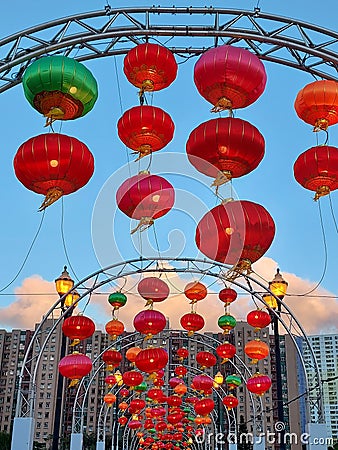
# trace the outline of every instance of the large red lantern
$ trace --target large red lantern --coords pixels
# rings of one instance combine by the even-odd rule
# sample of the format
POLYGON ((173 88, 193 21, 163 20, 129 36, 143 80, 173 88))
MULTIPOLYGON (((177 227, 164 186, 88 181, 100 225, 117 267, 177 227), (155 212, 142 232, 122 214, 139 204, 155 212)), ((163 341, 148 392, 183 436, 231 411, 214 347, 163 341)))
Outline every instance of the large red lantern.
POLYGON ((124 60, 124 72, 129 82, 131 82, 136 87, 140 88, 141 92, 148 91, 156 91, 167 87, 175 80, 177 73, 177 64, 173 55, 168 49, 160 45, 151 43, 146 43, 142 44, 139 44, 128 52, 124 60))
POLYGON ((307 85, 298 93, 294 104, 297 115, 305 122, 314 126, 314 131, 325 130, 331 125, 338 123, 338 85, 337 81, 329 80, 317 80, 307 85))
POLYGON ((102 355, 102 360, 106 363, 108 370, 113 370, 113 368, 118 367, 122 360, 122 354, 118 351, 113 349, 111 350, 106 350, 102 355))
POLYGON ((194 376, 192 382, 195 389, 202 392, 206 391, 212 388, 213 386, 214 381, 213 380, 210 376, 200 374, 202 375, 198 375, 194 376))
POLYGON ((174 134, 174 124, 170 116, 160 108, 146 105, 147 106, 137 106, 125 112, 119 120, 117 125, 119 137, 124 144, 139 154, 139 159, 151 153, 159 150, 166 146, 172 139, 174 134))
POLYGON ((215 178, 213 185, 219 186, 231 179, 240 177, 249 173, 257 167, 263 158, 265 150, 265 143, 264 138, 257 128, 252 125, 248 122, 237 118, 227 117, 229 118, 219 118, 210 120, 201 124, 190 133, 186 146, 186 150, 190 163, 200 172, 208 176, 215 178))
POLYGON ((146 277, 141 280, 138 284, 137 288, 140 295, 147 301, 146 306, 150 304, 150 306, 154 302, 161 302, 165 300, 169 295, 169 288, 166 282, 157 277, 146 277))
POLYGON ((131 401, 128 410, 133 414, 138 413, 145 408, 146 404, 146 403, 143 399, 137 398, 132 400, 131 401))
POLYGON ((159 332, 163 331, 166 325, 166 318, 163 313, 159 311, 151 309, 153 310, 144 310, 138 313, 134 318, 133 323, 135 330, 145 335, 149 338, 154 335, 158 334, 159 332))
POLYGON ((95 325, 93 321, 88 317, 79 315, 77 316, 72 316, 65 319, 62 326, 62 330, 65 335, 69 338, 78 342, 82 340, 86 339, 93 335, 95 331, 95 325))
POLYGON ((222 399, 222 403, 226 406, 228 410, 230 410, 238 406, 239 402, 237 398, 232 394, 229 394, 222 399))
POLYGON ((162 177, 145 172, 134 176, 126 180, 117 190, 116 196, 118 208, 129 217, 133 219, 139 220, 138 226, 133 232, 139 229, 143 229, 152 225, 155 219, 159 218, 166 214, 174 206, 175 194, 173 186, 166 180, 162 177))
POLYGON ((182 399, 183 398, 178 395, 172 395, 168 397, 167 398, 167 404, 171 407, 179 407, 181 406, 183 401, 182 399))
POLYGON ((122 375, 123 383, 127 386, 133 387, 137 386, 143 382, 143 376, 140 372, 136 371, 127 371, 122 375))
POLYGON ((193 303, 194 303, 203 299, 207 296, 207 290, 204 284, 197 282, 194 281, 189 283, 185 286, 184 293, 187 298, 193 303))
POLYGON ((114 340, 124 332, 124 324, 120 321, 114 318, 105 325, 105 329, 108 335, 110 335, 113 340, 114 340))
POLYGON ((252 263, 258 260, 269 248, 273 240, 275 232, 275 227, 273 219, 265 208, 258 204, 248 201, 233 201, 216 206, 212 210, 205 214, 198 224, 195 238, 197 246, 203 254, 213 260, 224 263, 236 265, 236 272, 250 271, 252 263))
POLYGON ((162 348, 153 347, 141 350, 136 357, 135 362, 136 367, 140 370, 147 373, 153 373, 161 369, 167 365, 168 361, 168 354, 166 350, 162 348))
POLYGON ((160 388, 156 387, 156 388, 149 389, 147 393, 147 397, 157 403, 157 402, 161 401, 164 397, 164 393, 160 388))
POLYGON ((45 195, 45 198, 39 210, 43 210, 64 195, 67 195, 76 191, 88 183, 94 171, 94 158, 87 146, 75 138, 57 133, 44 134, 31 138, 20 146, 14 158, 14 168, 16 176, 25 187, 34 192, 45 195))
POLYGON ((247 380, 246 384, 249 391, 256 394, 260 396, 270 389, 272 383, 270 378, 266 375, 263 375, 257 372, 257 373, 247 380))
POLYGON ((214 400, 213 400, 210 398, 204 398, 194 403, 194 409, 196 413, 196 414, 204 416, 210 414, 213 410, 215 405, 214 400))
POLYGON ((196 354, 196 362, 201 365, 201 369, 213 367, 216 364, 217 360, 215 356, 215 355, 210 352, 206 351, 201 351, 196 354))
POLYGON ((79 353, 73 353, 62 358, 59 363, 58 367, 61 375, 72 380, 69 386, 70 387, 74 386, 78 383, 80 379, 89 374, 92 369, 92 362, 89 357, 83 354, 79 353))
POLYGON ((185 347, 181 347, 177 349, 176 353, 180 360, 181 361, 182 361, 189 356, 189 352, 188 349, 184 348, 185 347))
POLYGON ((216 348, 216 352, 219 357, 222 358, 222 364, 226 362, 230 359, 234 357, 236 353, 236 347, 228 342, 224 342, 224 343, 217 346, 216 348))
POLYGON ((264 342, 258 339, 246 343, 244 350, 247 356, 252 359, 251 364, 255 364, 260 360, 264 359, 265 358, 269 355, 269 346, 264 342))
POLYGON ((255 331, 258 331, 263 328, 267 327, 271 322, 271 318, 270 314, 265 311, 258 309, 251 311, 247 314, 247 321, 250 326, 254 327, 255 331))
POLYGON ((317 200, 322 196, 329 194, 329 192, 338 189, 338 148, 330 146, 324 145, 310 148, 300 155, 297 159, 294 165, 294 175, 297 182, 307 189, 316 192, 314 199, 317 200))
POLYGON ((267 78, 264 66, 256 55, 244 49, 227 45, 217 47, 207 50, 197 61, 194 68, 194 81, 198 91, 209 102, 214 105, 213 111, 242 108, 248 106, 257 100, 263 92, 265 88, 267 78))
POLYGON ((180 323, 182 327, 183 328, 188 331, 188 335, 190 336, 195 332, 199 331, 200 330, 204 327, 205 323, 204 318, 200 315, 194 312, 193 312, 183 315, 180 319, 180 323))

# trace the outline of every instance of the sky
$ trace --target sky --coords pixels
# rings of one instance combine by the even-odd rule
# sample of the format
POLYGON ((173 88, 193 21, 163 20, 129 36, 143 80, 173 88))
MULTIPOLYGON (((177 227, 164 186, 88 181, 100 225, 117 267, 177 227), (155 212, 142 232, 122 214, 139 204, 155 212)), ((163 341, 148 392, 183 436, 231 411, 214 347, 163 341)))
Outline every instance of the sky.
MULTIPOLYGON (((96 159, 94 176, 85 187, 59 201, 46 210, 42 225, 27 260, 25 259, 43 216, 37 210, 42 200, 40 196, 28 190, 16 179, 13 168, 13 158, 19 146, 29 138, 46 132, 43 118, 26 102, 21 84, 0 95, 1 113, 0 129, 1 141, 0 188, 2 196, 0 298, 0 328, 32 328, 55 300, 54 280, 70 260, 72 277, 81 279, 104 266, 135 257, 140 251, 139 236, 130 237, 131 222, 116 207, 115 194, 117 187, 128 177, 147 167, 148 161, 135 162, 118 137, 116 124, 124 111, 138 104, 137 89, 126 81, 123 72, 123 56, 85 62, 99 83, 99 97, 94 109, 83 118, 55 125, 54 130, 73 136, 86 143, 96 159)), ((313 80, 309 74, 273 63, 265 63, 268 80, 265 91, 258 101, 249 107, 236 112, 236 116, 249 121, 259 129, 266 141, 265 157, 257 169, 244 177, 233 181, 233 196, 261 204, 269 211, 276 224, 276 233, 272 246, 254 269, 266 280, 272 279, 278 266, 289 283, 289 291, 299 296, 288 296, 287 301, 309 333, 336 331, 337 315, 336 251, 338 238, 332 212, 336 211, 336 193, 331 193, 332 211, 329 198, 322 198, 320 202, 324 231, 323 237, 318 204, 312 200, 313 194, 298 185, 293 176, 293 164, 299 154, 323 140, 298 118, 292 105, 299 90, 313 80), (320 280, 320 285, 312 297, 299 295, 312 289, 320 280)), ((179 65, 178 77, 170 87, 149 97, 153 104, 170 114, 175 124, 175 137, 166 148, 154 155, 151 171, 166 177, 176 188, 176 203, 173 210, 155 223, 155 230, 162 256, 198 257, 194 239, 196 224, 205 212, 217 204, 210 179, 199 174, 190 166, 185 157, 185 144, 190 132, 199 124, 215 117, 210 112, 210 106, 198 93, 193 81, 193 68, 197 58, 192 58, 189 62, 179 65)), ((51 3, 48 7, 40 0, 29 3, 19 0, 13 3, 7 2, 3 5, 0 20, 1 38, 34 25, 76 13, 102 9, 107 3, 95 0, 51 3)), ((336 27, 337 6, 334 0, 326 2, 325 8, 309 7, 309 1, 285 2, 261 0, 258 4, 262 11, 295 18, 331 29, 336 27)), ((101 325, 110 318, 109 305, 99 296, 93 300, 91 311, 101 325)), ((257 1, 216 1, 211 2, 213 6, 249 10, 257 6, 257 1)), ((208 316, 207 329, 216 329, 215 320, 223 311, 219 303, 210 315, 209 304, 215 298, 208 298, 200 308, 208 316)), ((128 305, 120 317, 131 327, 131 316, 143 306, 131 291, 128 305)), ((154 230, 142 235, 142 250, 148 256, 157 254, 154 230)), ((174 301, 165 307, 173 325, 177 324, 177 308, 174 301)), ((245 298, 232 312, 243 319, 249 306, 245 298)), ((329 129, 329 144, 338 146, 338 125, 329 129)), ((145 6, 144 1, 115 2, 110 6, 145 6)), ((223 187, 223 196, 230 196, 230 186, 223 187)), ((173 6, 166 0, 160 6, 173 6)), ((197 0, 192 6, 205 6, 197 0)), ((181 0, 175 6, 186 6, 181 0)), ((184 285, 183 280, 178 280, 177 285, 184 285)))

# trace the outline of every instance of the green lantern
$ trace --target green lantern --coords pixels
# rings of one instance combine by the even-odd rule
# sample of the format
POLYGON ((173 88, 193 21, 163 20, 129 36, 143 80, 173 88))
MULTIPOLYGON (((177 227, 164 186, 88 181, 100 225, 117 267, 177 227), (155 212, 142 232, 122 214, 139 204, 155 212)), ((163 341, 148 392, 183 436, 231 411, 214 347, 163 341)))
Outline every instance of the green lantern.
POLYGON ((142 383, 134 387, 134 390, 138 392, 142 392, 146 391, 148 387, 146 382, 144 380, 142 383))
POLYGON ((241 384, 241 379, 239 376, 235 375, 230 375, 226 377, 225 381, 227 385, 230 390, 234 389, 240 386, 241 384))
POLYGON ((127 296, 120 292, 116 292, 111 294, 110 294, 108 298, 108 302, 109 302, 111 306, 113 306, 115 310, 118 309, 126 304, 127 300, 127 296))
POLYGON ((98 90, 97 83, 91 72, 82 64, 71 58, 59 55, 39 58, 35 61, 25 70, 22 81, 25 96, 29 102, 33 107, 47 118, 47 124, 51 123, 55 120, 69 120, 84 116, 93 108, 98 96, 98 90))
POLYGON ((229 315, 222 315, 218 320, 218 326, 225 331, 223 332, 225 333, 229 333, 236 325, 236 320, 233 316, 229 315))

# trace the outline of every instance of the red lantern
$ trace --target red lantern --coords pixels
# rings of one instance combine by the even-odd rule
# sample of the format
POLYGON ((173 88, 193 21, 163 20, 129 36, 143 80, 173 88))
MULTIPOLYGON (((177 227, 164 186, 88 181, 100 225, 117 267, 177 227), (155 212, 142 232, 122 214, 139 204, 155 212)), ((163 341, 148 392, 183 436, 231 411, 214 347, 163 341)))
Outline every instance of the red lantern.
POLYGON ((121 397, 127 397, 129 394, 129 390, 125 388, 121 388, 123 389, 120 389, 119 394, 120 392, 121 397))
POLYGON ((261 375, 261 374, 257 372, 257 373, 247 380, 247 387, 249 391, 256 394, 260 396, 270 389, 272 383, 270 378, 266 375, 261 375))
POLYGON ((194 403, 194 409, 196 413, 196 414, 204 416, 209 414, 213 411, 215 404, 213 400, 209 398, 204 398, 194 403))
POLYGON ((145 43, 143 44, 139 44, 128 52, 124 60, 124 72, 129 82, 143 91, 156 91, 167 87, 175 80, 177 73, 177 64, 173 55, 168 49, 158 44, 145 43))
POLYGON ((264 342, 257 339, 256 340, 250 341, 246 343, 244 350, 247 356, 251 358, 252 358, 251 364, 255 364, 260 360, 264 359, 265 358, 269 355, 269 346, 264 342))
POLYGON ((200 330, 204 327, 205 323, 204 318, 200 315, 194 312, 193 312, 185 314, 181 317, 180 322, 182 328, 188 331, 188 336, 190 336, 195 332, 199 331, 200 330))
POLYGON ((130 404, 128 410, 129 408, 130 413, 134 414, 137 413, 138 413, 145 408, 146 404, 146 403, 143 399, 137 398, 132 400, 131 400, 130 404))
POLYGON ((314 131, 325 130, 331 125, 338 123, 338 82, 331 80, 317 80, 307 85, 298 93, 294 104, 297 115, 305 122, 314 126, 314 131))
MULTIPOLYGON (((129 403, 122 401, 124 402, 120 402, 118 405, 118 407, 121 411, 125 411, 127 410, 129 405, 127 404, 129 403)), ((129 395, 129 390, 128 393, 129 395)))
POLYGON ((72 380, 69 386, 70 387, 74 386, 78 383, 80 379, 89 374, 92 369, 92 363, 89 357, 83 354, 79 353, 73 353, 62 358, 59 363, 58 367, 61 375, 72 380))
POLYGON ((153 224, 154 220, 166 214, 174 206, 175 194, 173 186, 166 180, 159 176, 147 173, 141 173, 126 180, 117 190, 116 196, 118 208, 129 217, 140 221, 138 227, 131 232, 149 227, 153 224))
POLYGON ((247 314, 247 321, 250 326, 254 327, 255 331, 259 331, 259 330, 268 326, 271 322, 271 318, 270 314, 265 311, 258 309, 257 310, 251 311, 247 314))
POLYGON ((182 360, 188 357, 189 355, 189 350, 183 347, 182 348, 178 348, 176 352, 176 353, 180 360, 182 360))
POLYGON ((182 383, 182 379, 177 377, 173 377, 169 379, 169 384, 171 388, 175 388, 178 384, 182 383))
POLYGON ((176 376, 177 375, 180 378, 186 375, 187 373, 187 368, 183 366, 177 366, 174 371, 176 376))
POLYGON ((272 218, 266 209, 260 205, 249 201, 233 201, 217 206, 203 216, 198 225, 195 238, 197 246, 202 253, 211 259, 219 262, 236 265, 236 272, 250 271, 251 264, 259 259, 269 248, 273 240, 275 232, 275 226, 272 218))
POLYGON ((207 50, 199 59, 195 65, 194 72, 194 81, 198 91, 205 99, 214 105, 213 111, 242 108, 248 106, 257 100, 264 91, 267 79, 264 66, 257 56, 245 49, 227 45, 223 45, 218 47, 207 50))
POLYGON ((167 429, 167 425, 166 422, 162 421, 159 421, 155 426, 156 431, 161 432, 167 429))
POLYGON ((119 120, 117 125, 119 137, 124 144, 139 154, 139 159, 151 153, 159 150, 166 146, 172 139, 174 134, 174 124, 170 116, 160 108, 146 105, 147 106, 137 106, 125 112, 119 120))
POLYGON ((139 429, 142 428, 142 423, 140 421, 136 420, 130 420, 128 423, 128 427, 133 430, 139 429))
POLYGON ((162 401, 163 397, 164 399, 164 394, 162 390, 158 388, 151 388, 153 389, 149 389, 147 393, 147 397, 148 397, 152 400, 156 402, 162 401))
POLYGON ((167 420, 170 424, 175 425, 181 421, 184 415, 184 413, 182 412, 179 412, 175 413, 171 413, 167 415, 167 420))
POLYGON ((122 416, 118 418, 118 421, 121 426, 125 426, 128 421, 127 417, 123 416, 122 416))
POLYGON ((202 366, 201 369, 213 367, 216 364, 217 360, 215 356, 210 352, 206 351, 201 351, 196 354, 196 362, 202 366))
POLYGON ((111 387, 115 385, 116 383, 116 379, 114 375, 108 375, 107 377, 106 375, 104 382, 105 380, 105 383, 109 386, 107 387, 111 387))
POLYGON ((307 189, 316 192, 314 199, 317 200, 322 196, 329 194, 329 192, 338 189, 338 148, 324 145, 310 148, 300 155, 297 159, 294 165, 294 175, 297 182, 307 189))
POLYGON ((14 168, 16 176, 25 187, 34 192, 45 195, 45 198, 39 210, 43 210, 57 200, 63 195, 67 195, 76 191, 86 185, 93 174, 94 168, 94 158, 87 146, 75 138, 56 133, 44 134, 31 138, 20 146, 14 158, 14 168))
POLYGON ((166 350, 162 348, 153 347, 141 350, 136 357, 135 362, 136 367, 140 370, 147 373, 153 373, 161 369, 167 365, 168 361, 168 354, 166 350))
POLYGON ((210 376, 204 375, 197 375, 193 377, 193 381, 192 381, 194 388, 195 389, 199 391, 203 392, 213 387, 213 380, 210 376))
POLYGON ((140 295, 147 301, 146 306, 155 302, 161 302, 165 300, 169 295, 169 287, 164 281, 157 277, 146 277, 141 280, 138 284, 137 288, 140 295))
POLYGON ((221 301, 224 302, 225 306, 227 306, 229 305, 237 299, 237 293, 234 289, 228 288, 224 288, 219 292, 218 296, 221 301))
POLYGON ((124 324, 120 321, 116 319, 113 319, 110 321, 105 325, 105 329, 108 335, 110 335, 113 340, 114 340, 124 332, 124 324))
POLYGON ((180 407, 182 404, 182 398, 180 396, 176 395, 172 395, 167 398, 167 404, 171 407, 180 407))
POLYGON ((93 321, 88 317, 79 315, 80 316, 72 316, 65 319, 62 326, 62 330, 65 335, 69 338, 73 340, 78 340, 78 341, 86 339, 92 336, 95 331, 95 325, 93 321))
POLYGON ((166 317, 159 311, 151 309, 153 310, 145 310, 138 313, 134 318, 133 323, 136 331, 146 335, 148 337, 155 335, 164 330, 166 323, 166 317))
POLYGON ((248 122, 237 118, 228 117, 224 118, 213 119, 201 124, 191 132, 186 145, 186 150, 190 163, 200 172, 215 179, 213 186, 219 186, 225 183, 231 179, 243 176, 254 170, 259 164, 263 158, 265 150, 265 143, 264 138, 257 128, 252 125, 248 122))
POLYGON ((114 394, 110 393, 109 393, 104 396, 104 402, 106 403, 107 407, 111 407, 115 402, 116 400, 116 396, 114 394))
POLYGON ((141 348, 136 346, 137 347, 130 347, 126 352, 125 356, 128 361, 132 363, 134 363, 137 355, 142 349, 141 348))
POLYGON ((219 357, 222 358, 222 364, 226 362, 230 359, 233 358, 236 353, 236 347, 228 342, 224 342, 224 343, 217 346, 216 348, 216 352, 219 357))
POLYGON ((113 368, 118 367, 122 360, 122 355, 119 351, 115 350, 106 350, 102 355, 102 359, 107 365, 108 370, 112 370, 113 368))
POLYGON ((185 286, 184 293, 186 297, 194 303, 201 300, 205 298, 207 294, 207 290, 205 286, 202 283, 198 282, 190 282, 185 286))
POLYGON ((222 399, 222 403, 226 406, 228 410, 230 410, 238 406, 239 402, 237 398, 232 394, 229 394, 222 399))
POLYGON ((123 379, 123 383, 128 386, 133 387, 137 386, 142 383, 143 379, 143 377, 141 373, 137 371, 128 371, 124 373, 122 377, 123 379))

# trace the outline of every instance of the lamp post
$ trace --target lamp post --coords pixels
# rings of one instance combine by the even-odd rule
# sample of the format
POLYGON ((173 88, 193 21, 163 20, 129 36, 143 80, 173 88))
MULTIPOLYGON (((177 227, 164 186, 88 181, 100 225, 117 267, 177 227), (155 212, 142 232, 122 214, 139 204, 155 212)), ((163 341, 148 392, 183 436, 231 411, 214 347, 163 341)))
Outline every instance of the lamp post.
MULTIPOLYGON (((79 295, 76 291, 70 292, 74 285, 74 280, 71 279, 66 266, 64 266, 64 270, 61 274, 55 281, 56 290, 60 297, 64 296, 65 294, 69 293, 61 303, 61 311, 63 312, 79 298, 79 295)), ((54 425, 52 445, 52 450, 59 450, 59 445, 60 429, 62 413, 62 405, 64 389, 64 379, 58 372, 57 379, 57 387, 54 420, 54 425)), ((67 338, 62 332, 61 341, 60 360, 66 356, 67 338)), ((72 314, 72 307, 64 318, 70 317, 72 314)))
MULTIPOLYGON (((269 282, 269 290, 279 299, 278 303, 274 297, 270 298, 276 301, 271 302, 270 308, 276 311, 277 314, 271 313, 274 335, 275 363, 276 365, 276 377, 277 399, 277 405, 278 421, 284 424, 283 394, 281 366, 280 343, 278 324, 279 324, 278 318, 281 313, 281 302, 286 294, 288 283, 283 278, 278 267, 275 277, 273 280, 269 282)), ((280 450, 285 450, 286 446, 284 437, 285 435, 285 429, 284 427, 280 433, 280 450)))

